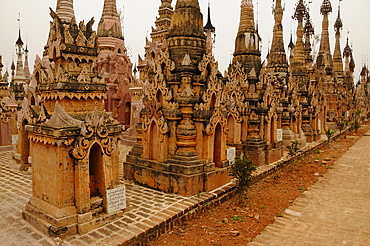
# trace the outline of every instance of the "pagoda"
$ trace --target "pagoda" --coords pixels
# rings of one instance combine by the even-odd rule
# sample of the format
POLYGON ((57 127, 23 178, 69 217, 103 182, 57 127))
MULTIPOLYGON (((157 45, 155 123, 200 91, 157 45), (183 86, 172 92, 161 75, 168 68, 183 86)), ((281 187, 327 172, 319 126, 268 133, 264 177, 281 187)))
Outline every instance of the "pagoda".
POLYGON ((58 0, 56 12, 50 9, 52 20, 50 27, 49 36, 42 59, 37 59, 33 74, 35 93, 40 99, 33 102, 39 105, 29 108, 32 112, 29 121, 25 126, 30 142, 30 160, 32 167, 32 185, 33 193, 23 212, 23 218, 42 232, 50 236, 72 235, 78 233, 82 234, 92 229, 107 223, 121 215, 125 206, 124 199, 125 193, 124 186, 120 185, 119 172, 119 162, 118 140, 122 131, 121 124, 104 111, 104 101, 106 97, 107 88, 103 78, 103 74, 95 74, 94 69, 98 54, 97 33, 92 30, 93 18, 86 24, 82 20, 78 25, 75 19, 73 7, 73 0, 58 0))

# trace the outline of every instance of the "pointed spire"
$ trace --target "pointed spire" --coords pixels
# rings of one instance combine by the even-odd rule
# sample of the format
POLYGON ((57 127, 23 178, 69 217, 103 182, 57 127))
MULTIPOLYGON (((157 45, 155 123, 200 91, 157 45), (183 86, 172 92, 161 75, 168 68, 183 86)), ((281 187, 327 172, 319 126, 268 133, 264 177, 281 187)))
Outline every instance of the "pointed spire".
POLYGON ((322 15, 323 15, 322 28, 319 53, 317 59, 317 65, 322 68, 331 67, 332 67, 333 63, 332 58, 330 47, 329 30, 328 31, 329 26, 329 22, 328 15, 332 12, 332 8, 330 0, 324 0, 321 6, 320 10, 322 15))
POLYGON ((98 31, 97 33, 99 37, 113 37, 123 39, 122 27, 119 15, 117 11, 116 2, 116 0, 105 0, 104 2, 104 6, 101 19, 100 20, 98 26, 98 31))
POLYGON ((106 16, 117 16, 116 0, 105 0, 104 3, 103 14, 101 15, 106 16))
POLYGON ((208 8, 208 15, 207 22, 204 28, 206 31, 209 30, 212 32, 215 32, 215 28, 212 24, 211 19, 210 4, 210 3, 209 1, 208 8))
POLYGON ((305 63, 304 50, 304 46, 303 39, 304 33, 303 20, 307 12, 306 6, 304 5, 303 0, 299 0, 299 1, 296 7, 295 12, 293 17, 298 21, 297 31, 296 35, 297 39, 294 50, 294 56, 293 61, 294 65, 292 69, 295 71, 297 70, 295 69, 302 70, 302 67, 305 63))
POLYGON ((336 32, 340 32, 340 31, 343 27, 342 18, 341 20, 340 13, 340 4, 338 7, 338 15, 334 26, 336 31, 336 32))
POLYGON ((0 55, 0 82, 3 81, 2 70, 4 66, 2 62, 2 55, 0 55))
POLYGON ((216 29, 215 28, 212 24, 211 21, 211 16, 210 5, 210 1, 208 4, 208 17, 206 25, 204 27, 205 33, 206 31, 207 41, 207 52, 212 52, 214 41, 215 34, 212 38, 212 34, 214 34, 216 29))
POLYGON ((353 72, 355 64, 354 65, 352 49, 349 45, 349 39, 347 36, 347 40, 346 45, 344 49, 343 55, 345 60, 345 71, 347 74, 351 74, 353 72))
POLYGON ((288 72, 288 66, 285 49, 284 45, 283 32, 283 27, 282 22, 284 10, 282 6, 281 0, 276 0, 274 11, 274 18, 275 22, 273 31, 273 35, 271 48, 270 53, 268 57, 268 65, 266 65, 270 68, 274 68, 275 72, 288 72))
POLYGON ((70 22, 72 18, 75 18, 73 3, 73 0, 57 0, 56 15, 57 13, 58 17, 63 21, 61 22, 70 22))
POLYGON ((26 78, 25 77, 23 63, 23 46, 24 44, 21 38, 21 32, 19 27, 19 32, 18 39, 16 43, 17 47, 17 52, 16 50, 17 58, 15 76, 15 80, 21 83, 24 82, 25 82, 26 78))
POLYGON ((261 68, 261 60, 260 43, 261 39, 256 29, 254 18, 254 6, 252 0, 242 0, 241 3, 240 19, 238 31, 237 36, 235 42, 235 49, 233 63, 239 62, 241 64, 246 68, 248 73, 254 68, 255 72, 259 75, 261 68))
POLYGON ((336 36, 336 40, 335 47, 333 57, 333 66, 334 72, 339 73, 343 73, 343 62, 341 54, 340 40, 341 38, 341 30, 343 26, 342 19, 341 21, 340 14, 340 4, 338 7, 338 14, 337 19, 334 26, 336 31, 335 38, 336 36))
POLYGON ((313 60, 313 58, 311 54, 312 49, 311 44, 311 35, 315 34, 314 33, 314 29, 311 20, 309 11, 309 7, 308 6, 305 18, 305 45, 304 43, 305 51, 305 55, 306 63, 311 63, 313 60))
POLYGON ((293 48, 294 50, 295 45, 293 41, 293 35, 291 31, 290 39, 290 43, 288 44, 288 48, 292 50, 293 48))
POLYGON ((171 21, 173 13, 172 0, 161 0, 162 3, 158 11, 159 15, 160 16, 156 18, 155 25, 151 34, 150 33, 153 42, 162 42, 163 40, 168 34, 169 28, 170 30, 171 21))
POLYGON ((25 77, 27 80, 28 83, 30 80, 30 72, 29 68, 28 55, 29 51, 27 46, 27 44, 24 52, 25 52, 24 70, 24 73, 25 77))
POLYGON ((346 57, 350 57, 352 54, 352 50, 349 45, 349 38, 347 37, 346 45, 344 49, 343 56, 346 57))
POLYGON ((24 44, 21 37, 21 31, 19 27, 19 33, 18 38, 16 42, 16 45, 19 46, 23 46, 24 44))

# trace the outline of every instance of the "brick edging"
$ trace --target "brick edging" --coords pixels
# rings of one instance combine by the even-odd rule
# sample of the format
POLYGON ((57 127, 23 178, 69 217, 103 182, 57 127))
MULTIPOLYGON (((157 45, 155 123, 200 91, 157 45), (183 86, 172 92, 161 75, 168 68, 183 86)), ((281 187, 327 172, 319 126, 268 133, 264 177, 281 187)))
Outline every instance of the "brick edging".
MULTIPOLYGON (((210 192, 201 193, 198 197, 197 195, 190 197, 190 199, 199 199, 199 202, 191 206, 189 206, 171 217, 166 218, 157 223, 153 221, 156 225, 147 229, 138 235, 119 245, 120 246, 142 246, 147 245, 151 242, 160 237, 160 235, 167 233, 177 227, 185 224, 185 222, 191 220, 197 215, 203 212, 219 205, 235 196, 237 190, 234 183, 231 182, 210 192)), ((263 171, 258 172, 258 168, 253 175, 254 177, 252 183, 256 183, 286 166, 288 166, 293 163, 298 159, 304 157, 309 154, 318 149, 329 144, 329 140, 319 140, 317 144, 309 148, 286 160, 280 160, 272 164, 260 167, 262 168, 271 167, 263 171)), ((335 134, 330 142, 334 141, 349 132, 349 128, 339 133, 335 134)))

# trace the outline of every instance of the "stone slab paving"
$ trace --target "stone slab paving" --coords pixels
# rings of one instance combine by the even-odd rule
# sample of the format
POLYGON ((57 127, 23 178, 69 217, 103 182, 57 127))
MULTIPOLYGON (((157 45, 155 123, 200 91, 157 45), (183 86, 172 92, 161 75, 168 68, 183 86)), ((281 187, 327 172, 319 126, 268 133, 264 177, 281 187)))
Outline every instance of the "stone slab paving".
MULTIPOLYGON (((0 246, 26 246, 35 245, 39 246, 60 245, 64 246, 79 245, 99 245, 103 246, 112 245, 120 245, 156 227, 161 229, 164 232, 172 228, 161 228, 160 224, 169 227, 168 221, 181 216, 195 208, 225 192, 230 189, 231 184, 226 185, 211 192, 207 192, 190 197, 168 194, 129 183, 126 183, 126 186, 128 207, 122 217, 105 226, 96 229, 83 235, 77 235, 68 237, 61 240, 53 240, 36 230, 23 219, 21 214, 25 205, 31 197, 32 191, 31 173, 23 172, 17 170, 9 165, 12 155, 11 151, 0 152, 0 246)), ((129 151, 123 146, 120 152, 125 153, 129 151)), ((125 154, 121 154, 121 161, 125 158, 125 154)))
POLYGON ((278 217, 274 223, 265 228, 265 231, 256 237, 248 246, 294 246, 338 246, 342 245, 355 246, 370 246, 370 135, 370 130, 366 135, 358 140, 355 145, 351 148, 340 158, 336 162, 333 169, 328 172, 325 176, 320 178, 317 183, 301 194, 289 208, 283 213, 282 217, 278 217))

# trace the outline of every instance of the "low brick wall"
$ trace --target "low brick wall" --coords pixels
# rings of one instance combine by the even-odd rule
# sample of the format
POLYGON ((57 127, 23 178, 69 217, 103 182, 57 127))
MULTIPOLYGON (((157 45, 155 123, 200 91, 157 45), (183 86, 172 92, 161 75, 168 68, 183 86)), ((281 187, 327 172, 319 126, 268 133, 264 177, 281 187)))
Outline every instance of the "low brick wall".
MULTIPOLYGON (((194 218, 201 213, 213 208, 230 199, 236 195, 236 188, 234 183, 230 183, 212 191, 199 194, 191 197, 193 199, 197 199, 198 201, 195 205, 189 206, 179 204, 179 212, 170 211, 167 216, 163 221, 159 221, 153 217, 153 227, 149 228, 141 228, 145 231, 123 243, 119 246, 143 246, 148 244, 156 239, 161 235, 166 233, 194 218)), ((280 160, 272 164, 259 167, 254 173, 253 183, 256 183, 284 167, 293 163, 297 160, 308 155, 329 143, 328 140, 320 140, 308 147, 303 148, 303 150, 296 155, 287 159, 280 160)), ((335 134, 331 141, 333 141, 339 138, 348 132, 347 130, 340 133, 335 134)), ((149 221, 152 218, 148 218, 149 221)))

